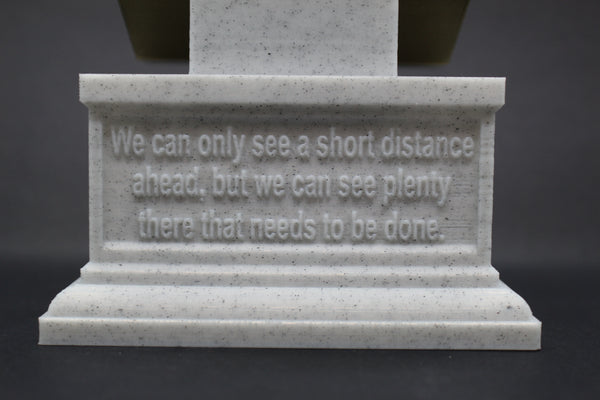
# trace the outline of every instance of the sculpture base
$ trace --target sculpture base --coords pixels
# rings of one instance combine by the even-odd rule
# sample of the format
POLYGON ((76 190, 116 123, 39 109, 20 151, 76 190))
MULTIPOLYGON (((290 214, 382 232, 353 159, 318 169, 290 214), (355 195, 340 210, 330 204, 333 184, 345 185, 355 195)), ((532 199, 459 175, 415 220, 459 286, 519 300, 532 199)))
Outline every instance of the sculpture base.
POLYGON ((89 107, 90 207, 90 262, 82 271, 81 279, 58 295, 40 321, 40 343, 85 345, 473 349, 540 349, 541 326, 523 299, 500 282, 497 271, 490 266, 494 125, 495 112, 504 104, 504 78, 478 78, 331 76, 119 75, 81 75, 79 99, 89 107))
MULTIPOLYGON (((346 287, 330 286, 253 286, 249 278, 241 285, 209 286, 198 284, 166 284, 172 278, 164 277, 164 283, 150 281, 146 284, 127 283, 126 275, 142 282, 144 273, 141 269, 122 267, 121 279, 113 272, 116 282, 103 282, 97 272, 103 269, 90 263, 83 271, 82 277, 58 295, 53 301, 47 313, 40 318, 40 344, 56 345, 231 347, 442 349, 536 350, 540 348, 541 323, 533 317, 525 301, 499 280, 492 284, 495 271, 492 267, 464 267, 473 270, 480 269, 479 278, 484 287, 461 286, 457 281, 454 287, 425 287, 417 278, 423 268, 408 268, 396 277, 398 281, 417 282, 406 287, 388 287, 360 285, 346 287)), ((429 267, 442 277, 445 268, 429 267)), ((192 275, 179 273, 179 277, 185 276, 189 279, 192 275)))

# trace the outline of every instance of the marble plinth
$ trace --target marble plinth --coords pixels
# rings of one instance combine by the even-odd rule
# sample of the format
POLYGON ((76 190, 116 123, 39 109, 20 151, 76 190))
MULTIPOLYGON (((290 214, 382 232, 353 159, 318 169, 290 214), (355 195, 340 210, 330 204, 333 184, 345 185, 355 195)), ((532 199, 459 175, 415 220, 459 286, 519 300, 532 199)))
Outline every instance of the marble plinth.
POLYGON ((58 295, 40 320, 40 343, 87 345, 477 349, 539 349, 541 325, 522 298, 503 284, 491 263, 491 241, 494 123, 495 113, 504 103, 504 78, 445 78, 193 75, 187 76, 81 75, 80 97, 90 110, 90 261, 82 270, 81 278, 58 295))

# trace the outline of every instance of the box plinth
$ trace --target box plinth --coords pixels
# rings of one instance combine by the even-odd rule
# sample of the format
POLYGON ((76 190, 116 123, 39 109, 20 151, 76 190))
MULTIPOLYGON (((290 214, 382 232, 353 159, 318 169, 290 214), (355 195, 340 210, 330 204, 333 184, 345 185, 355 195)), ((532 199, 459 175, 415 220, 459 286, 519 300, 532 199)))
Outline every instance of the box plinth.
POLYGON ((541 326, 525 301, 500 281, 498 273, 491 265, 491 235, 495 112, 504 104, 504 78, 396 77, 398 2, 386 0, 368 2, 310 0, 248 1, 191 0, 190 75, 80 75, 80 99, 89 109, 90 258, 79 279, 57 296, 40 320, 40 344, 151 346, 450 349, 540 349, 541 326))

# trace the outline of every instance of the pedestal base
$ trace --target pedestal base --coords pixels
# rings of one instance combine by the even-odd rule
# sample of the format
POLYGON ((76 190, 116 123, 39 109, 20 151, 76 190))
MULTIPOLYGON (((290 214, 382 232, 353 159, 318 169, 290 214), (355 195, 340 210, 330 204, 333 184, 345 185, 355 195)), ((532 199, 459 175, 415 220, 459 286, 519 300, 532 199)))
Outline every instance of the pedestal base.
POLYGON ((359 76, 81 75, 80 98, 90 109, 90 263, 82 271, 82 278, 58 295, 40 321, 40 344, 188 346, 458 349, 539 349, 541 327, 524 300, 499 281, 498 273, 490 266, 494 125, 495 112, 504 104, 504 78, 367 77, 359 76))
MULTIPOLYGON (((40 318, 40 345, 108 345, 143 346, 334 348, 455 349, 535 350, 540 348, 541 323, 534 318, 525 301, 500 281, 485 287, 425 287, 417 283, 409 287, 386 287, 366 286, 338 287, 274 286, 266 287, 252 286, 248 279, 246 285, 230 286, 172 285, 155 281, 148 284, 130 284, 124 279, 115 283, 102 282, 94 273, 95 265, 87 265, 82 278, 57 295, 47 313, 40 318)), ((416 278, 407 282, 418 282, 419 268, 411 271, 409 267, 399 281, 412 275, 416 278)), ((496 272, 490 267, 480 267, 484 272, 496 272)), ((138 269, 136 279, 143 273, 138 269)))

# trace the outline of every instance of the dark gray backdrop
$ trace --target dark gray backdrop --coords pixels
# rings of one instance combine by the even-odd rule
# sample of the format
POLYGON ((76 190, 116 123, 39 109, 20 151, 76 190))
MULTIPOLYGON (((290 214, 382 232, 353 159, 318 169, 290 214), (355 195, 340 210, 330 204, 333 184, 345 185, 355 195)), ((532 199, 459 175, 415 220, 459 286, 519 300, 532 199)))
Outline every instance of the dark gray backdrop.
MULTIPOLYGON (((561 1, 473 0, 469 6, 451 62, 444 66, 400 67, 400 75, 507 76, 506 106, 497 114, 493 257, 494 264, 502 270, 518 264, 532 266, 561 265, 567 268, 577 265, 598 263, 600 255, 599 235, 600 217, 596 211, 600 195, 600 134, 597 122, 600 114, 599 31, 600 2, 595 0, 561 1)), ((85 261, 87 257, 87 109, 78 102, 78 73, 187 73, 187 65, 182 63, 144 62, 134 58, 116 1, 53 0, 3 2, 0 9, 0 178, 2 188, 0 202, 0 254, 6 259, 68 261, 85 261)))
POLYGON ((543 325, 542 352, 402 351, 65 347, 37 346, 37 317, 44 313, 52 297, 74 280, 87 258, 87 111, 77 100, 78 73, 187 73, 186 64, 145 63, 134 59, 116 1, 73 0, 7 1, 0 2, 0 349, 0 399, 131 398, 266 398, 289 399, 337 398, 504 399, 600 398, 600 297, 598 293, 600 251, 597 209, 600 179, 598 109, 599 102, 600 1, 472 0, 451 62, 445 66, 400 68, 401 75, 507 76, 507 104, 497 115, 493 261, 508 284, 526 299, 543 325))

